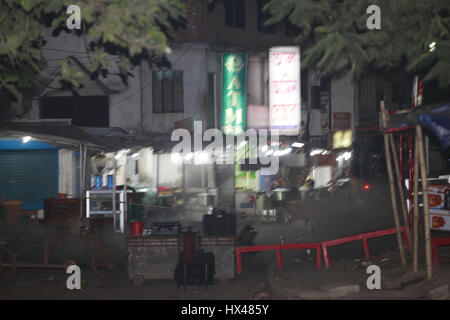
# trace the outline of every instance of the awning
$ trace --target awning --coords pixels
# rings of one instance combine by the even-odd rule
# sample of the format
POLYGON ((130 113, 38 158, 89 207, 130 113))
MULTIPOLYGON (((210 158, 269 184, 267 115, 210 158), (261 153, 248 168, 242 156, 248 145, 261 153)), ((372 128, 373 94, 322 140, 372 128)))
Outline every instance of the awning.
POLYGON ((151 147, 157 152, 164 152, 170 150, 177 142, 171 142, 169 133, 157 133, 149 132, 135 136, 120 128, 77 127, 60 121, 42 121, 36 120, 35 121, 0 123, 0 138, 21 138, 24 136, 29 136, 56 146, 77 149, 82 142, 87 144, 88 151, 109 152, 114 152, 122 149, 151 147))

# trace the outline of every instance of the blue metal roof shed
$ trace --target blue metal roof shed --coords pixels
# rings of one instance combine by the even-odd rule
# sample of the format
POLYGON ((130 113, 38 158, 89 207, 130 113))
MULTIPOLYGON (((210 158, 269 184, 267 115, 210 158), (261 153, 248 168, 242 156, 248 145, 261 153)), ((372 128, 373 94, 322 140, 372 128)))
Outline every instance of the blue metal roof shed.
POLYGON ((25 142, 21 139, 0 139, 0 199, 13 200, 22 200, 22 210, 34 210, 43 208, 43 199, 53 197, 57 197, 58 191, 58 148, 40 141, 32 140, 25 142))

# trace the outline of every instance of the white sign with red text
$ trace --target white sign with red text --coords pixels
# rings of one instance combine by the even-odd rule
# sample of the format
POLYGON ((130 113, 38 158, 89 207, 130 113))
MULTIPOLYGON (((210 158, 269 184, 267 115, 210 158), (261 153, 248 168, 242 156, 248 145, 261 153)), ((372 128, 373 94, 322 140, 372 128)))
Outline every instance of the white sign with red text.
POLYGON ((274 47, 270 49, 269 58, 269 91, 270 109, 269 113, 270 123, 270 128, 279 130, 280 135, 298 135, 300 131, 301 116, 300 109, 301 100, 300 89, 300 51, 299 47, 293 46, 287 47, 274 47))

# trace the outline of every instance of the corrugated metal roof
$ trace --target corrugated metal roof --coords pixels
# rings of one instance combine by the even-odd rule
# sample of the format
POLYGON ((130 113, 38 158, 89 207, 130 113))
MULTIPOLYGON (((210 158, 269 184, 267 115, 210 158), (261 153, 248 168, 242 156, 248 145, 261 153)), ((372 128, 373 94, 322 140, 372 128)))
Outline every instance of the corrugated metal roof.
POLYGON ((177 142, 172 142, 170 139, 171 135, 167 133, 147 133, 139 135, 132 135, 120 128, 107 128, 79 127, 59 122, 54 123, 50 122, 45 122, 34 121, 30 122, 16 122, 2 123, 0 126, 0 138, 12 138, 10 137, 20 138, 27 135, 50 144, 66 148, 78 148, 81 142, 86 142, 90 151, 98 151, 113 152, 123 149, 136 147, 137 148, 151 147, 157 152, 170 150, 177 142))

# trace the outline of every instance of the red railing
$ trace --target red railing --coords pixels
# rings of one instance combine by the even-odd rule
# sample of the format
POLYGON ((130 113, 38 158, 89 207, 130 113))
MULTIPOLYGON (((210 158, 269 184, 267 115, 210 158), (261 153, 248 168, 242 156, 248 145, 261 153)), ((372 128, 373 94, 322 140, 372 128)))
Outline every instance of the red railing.
MULTIPOLYGON (((328 253, 328 247, 334 246, 346 243, 355 241, 362 240, 366 259, 370 259, 371 255, 370 256, 370 251, 367 240, 371 238, 379 237, 393 234, 397 233, 395 228, 390 228, 392 229, 387 229, 371 232, 350 236, 332 240, 326 241, 321 243, 326 267, 330 267, 330 259, 328 253)), ((410 249, 408 238, 405 227, 401 227, 406 245, 410 249)))
MULTIPOLYGON (((281 252, 283 250, 291 250, 300 249, 304 250, 311 249, 316 249, 316 269, 321 270, 321 246, 323 253, 326 267, 330 267, 331 264, 328 252, 329 247, 360 240, 363 242, 364 251, 366 259, 370 259, 371 255, 367 239, 369 239, 393 234, 397 233, 395 228, 376 231, 360 234, 336 239, 317 243, 305 243, 283 244, 263 245, 239 247, 236 247, 236 266, 238 274, 242 273, 242 254, 250 252, 276 251, 277 265, 278 270, 282 270, 283 266, 281 252)), ((406 232, 406 227, 400 227, 407 247, 410 251, 410 246, 406 232)), ((449 243, 436 241, 436 246, 440 244, 450 244, 450 238, 441 238, 449 243)), ((434 252, 436 252, 436 260, 437 258, 437 251, 433 248, 434 252)))
POLYGON ((316 267, 319 271, 321 267, 321 262, 320 243, 295 243, 293 244, 287 244, 267 245, 263 245, 240 247, 236 247, 236 261, 237 273, 242 273, 242 253, 252 252, 269 251, 276 251, 277 263, 278 270, 282 270, 283 268, 281 253, 281 250, 288 250, 301 249, 305 250, 310 249, 316 249, 316 267))

